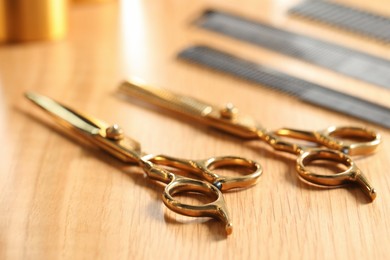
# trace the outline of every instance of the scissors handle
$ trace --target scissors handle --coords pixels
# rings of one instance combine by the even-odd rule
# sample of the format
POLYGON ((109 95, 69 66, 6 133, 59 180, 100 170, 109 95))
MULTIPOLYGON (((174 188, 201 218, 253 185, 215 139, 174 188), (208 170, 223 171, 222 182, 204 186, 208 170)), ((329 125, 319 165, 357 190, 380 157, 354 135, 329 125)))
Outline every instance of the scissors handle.
POLYGON ((331 149, 337 150, 349 155, 364 155, 372 153, 377 149, 381 141, 381 137, 379 133, 371 129, 361 127, 347 126, 335 127, 337 126, 331 126, 324 130, 318 131, 307 131, 288 128, 283 128, 276 131, 274 133, 279 136, 283 136, 307 141, 319 144, 331 149))
POLYGON ((153 163, 149 161, 143 161, 141 165, 149 177, 167 183, 162 198, 163 201, 166 206, 173 211, 180 214, 193 217, 210 217, 215 218, 221 221, 225 224, 225 230, 228 235, 232 233, 233 226, 221 191, 215 186, 213 184, 200 180, 193 179, 177 175, 157 166, 153 163), (211 202, 201 205, 193 205, 181 202, 173 197, 177 195, 186 193, 202 195, 213 200, 211 202))
POLYGON ((204 169, 212 173, 215 177, 213 184, 222 191, 239 188, 246 188, 251 186, 255 184, 258 180, 262 173, 262 168, 260 164, 254 161, 245 158, 234 156, 221 156, 217 157, 212 157, 208 159, 194 161, 204 169), (221 174, 216 174, 214 170, 222 170, 229 167, 233 167, 233 171, 241 172, 243 175, 232 177, 221 174))
POLYGON ((365 194, 373 201, 376 197, 376 190, 372 186, 367 179, 356 165, 349 156, 339 151, 327 149, 313 149, 305 152, 300 155, 297 160, 297 165, 296 167, 299 174, 302 178, 310 183, 318 185, 329 186, 333 186, 337 187, 348 183, 353 182, 357 183, 365 194), (306 168, 314 161, 327 161, 332 162, 336 164, 340 163, 347 167, 345 171, 334 174, 323 174, 315 173, 311 171, 306 168))
POLYGON ((168 208, 180 214, 195 217, 210 217, 218 219, 224 223, 226 232, 228 235, 232 233, 232 223, 221 191, 213 185, 207 182, 174 175, 173 180, 166 187, 163 194, 163 202, 168 208), (214 199, 212 202, 201 205, 192 205, 180 202, 174 198, 175 194, 186 193, 199 193, 214 199))
POLYGON ((158 165, 163 165, 179 169, 185 172, 191 173, 212 184, 220 190, 224 191, 237 188, 245 188, 255 184, 262 173, 262 168, 260 164, 254 161, 245 158, 234 156, 227 156, 213 157, 202 160, 186 160, 164 155, 148 155, 147 161, 148 160, 158 165), (233 170, 243 174, 235 177, 225 176, 221 174, 217 174, 215 170, 227 169, 233 166, 233 170))

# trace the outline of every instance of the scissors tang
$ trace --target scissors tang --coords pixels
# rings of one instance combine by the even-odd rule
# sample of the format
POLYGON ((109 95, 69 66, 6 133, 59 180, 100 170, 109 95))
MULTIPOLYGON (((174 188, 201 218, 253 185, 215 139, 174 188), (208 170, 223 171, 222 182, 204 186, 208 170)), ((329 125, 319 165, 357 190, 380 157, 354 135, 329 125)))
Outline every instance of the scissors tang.
POLYGON ((298 157, 297 162, 296 168, 301 178, 311 183, 316 184, 322 186, 335 186, 333 187, 341 186, 347 183, 353 182, 359 185, 362 191, 373 201, 376 197, 377 193, 375 189, 349 156, 336 150, 325 149, 313 149, 305 152, 298 157), (307 166, 311 163, 317 160, 328 160, 341 163, 348 168, 345 171, 330 175, 326 174, 321 174, 310 171, 307 166))
POLYGON ((174 174, 162 168, 158 167, 148 159, 148 155, 141 158, 141 166, 150 178, 167 184, 164 190, 162 197, 163 203, 170 209, 175 212, 186 216, 195 217, 210 217, 218 219, 224 223, 226 232, 228 235, 232 233, 233 226, 225 201, 221 192, 217 187, 210 183, 205 181, 188 178, 174 174), (173 197, 176 195, 181 194, 186 192, 202 194, 210 198, 214 201, 201 205, 194 205, 183 203, 173 197))
POLYGON ((224 223, 225 223, 225 229, 227 234, 232 234, 233 227, 230 216, 229 216, 225 201, 219 189, 210 183, 187 178, 179 176, 175 176, 170 185, 167 185, 163 194, 163 202, 171 210, 183 215, 197 217, 210 217, 218 219, 224 223), (173 198, 176 195, 187 191, 198 192, 211 196, 214 199, 212 203, 208 203, 203 205, 191 205, 183 203, 173 198))

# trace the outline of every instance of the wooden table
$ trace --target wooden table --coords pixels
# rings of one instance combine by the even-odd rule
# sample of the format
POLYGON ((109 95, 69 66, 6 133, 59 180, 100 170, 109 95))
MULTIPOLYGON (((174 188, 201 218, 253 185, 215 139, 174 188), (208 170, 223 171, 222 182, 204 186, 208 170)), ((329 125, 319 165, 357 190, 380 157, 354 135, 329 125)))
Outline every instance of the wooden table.
MULTIPOLYGON (((70 11, 70 29, 67 39, 57 42, 38 42, 0 46, 0 259, 328 259, 385 259, 390 257, 390 159, 389 130, 356 119, 300 102, 291 97, 177 60, 176 55, 181 49, 195 43, 203 43, 273 67, 281 71, 389 106, 390 91, 248 44, 197 28, 192 23, 206 7, 219 8, 298 32, 337 42, 349 47, 390 58, 390 47, 350 33, 287 15, 286 10, 298 1, 217 1, 195 1, 167 0, 163 1, 113 1, 97 4, 72 4, 70 11), (151 84, 222 105, 231 100, 242 112, 255 116, 269 130, 284 126, 307 129, 321 129, 331 125, 360 125, 374 128, 382 134, 383 142, 377 153, 371 156, 354 158, 378 191, 378 198, 370 204, 358 187, 352 186, 336 189, 319 189, 300 182, 295 171, 293 156, 275 152, 263 144, 249 143, 157 110, 124 101, 116 95, 117 83, 129 76, 139 76, 151 84), (119 123, 128 135, 140 141, 145 151, 197 159, 218 155, 238 155, 259 161, 265 170, 258 184, 250 189, 224 194, 234 223, 234 233, 227 238, 219 221, 183 217, 168 210, 161 201, 162 186, 124 167, 122 163, 102 152, 82 145, 66 135, 43 113, 24 98, 23 93, 30 89, 59 100, 68 105, 112 123, 119 123)), ((386 0, 360 1, 349 0, 344 2, 390 16, 390 6, 386 0)))

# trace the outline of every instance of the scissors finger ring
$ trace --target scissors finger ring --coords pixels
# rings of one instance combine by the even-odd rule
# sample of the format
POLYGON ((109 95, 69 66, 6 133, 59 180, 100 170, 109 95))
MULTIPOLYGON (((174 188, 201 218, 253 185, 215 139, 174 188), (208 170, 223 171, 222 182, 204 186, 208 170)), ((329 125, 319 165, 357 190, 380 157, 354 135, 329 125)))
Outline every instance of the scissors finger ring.
POLYGON ((325 149, 313 149, 305 152, 300 155, 297 160, 297 164, 296 168, 301 178, 311 183, 324 186, 335 186, 335 187, 343 185, 347 183, 354 182, 358 184, 366 195, 368 195, 373 201, 376 197, 376 190, 372 186, 367 179, 349 156, 341 152, 335 150, 325 149), (326 174, 316 173, 308 169, 308 167, 312 162, 321 160, 330 161, 330 162, 343 164, 343 165, 348 168, 344 171, 334 174, 326 174))

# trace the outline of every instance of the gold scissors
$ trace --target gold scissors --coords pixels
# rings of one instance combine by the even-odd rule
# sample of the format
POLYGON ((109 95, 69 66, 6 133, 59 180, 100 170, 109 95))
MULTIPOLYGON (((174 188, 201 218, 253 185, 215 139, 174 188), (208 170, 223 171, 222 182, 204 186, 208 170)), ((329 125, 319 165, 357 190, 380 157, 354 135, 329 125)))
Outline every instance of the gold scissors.
POLYGON ((228 104, 222 109, 188 96, 179 95, 163 89, 149 86, 137 78, 132 78, 121 83, 118 90, 128 96, 134 97, 188 117, 206 125, 211 126, 247 140, 253 140, 257 139, 266 142, 276 150, 287 152, 298 155, 296 169, 300 178, 304 181, 317 186, 338 187, 351 182, 357 183, 372 202, 376 197, 376 191, 353 161, 348 155, 362 155, 374 152, 381 140, 380 134, 372 130, 358 127, 330 127, 322 131, 307 131, 284 128, 273 131, 269 131, 261 126, 251 117, 240 113, 232 104, 228 104), (312 165, 316 162, 325 161, 329 163, 344 165, 347 169, 334 174, 324 174, 311 171, 308 166, 312 165), (287 137, 299 140, 303 140, 315 145, 315 147, 306 146, 287 141, 287 137))
POLYGON ((30 92, 27 92, 26 97, 44 110, 71 133, 86 140, 124 162, 138 164, 150 178, 167 184, 163 193, 162 199, 165 205, 173 211, 183 215, 195 217, 210 217, 218 219, 224 223, 227 234, 232 234, 232 224, 221 191, 248 187, 256 183, 262 172, 261 165, 251 160, 234 156, 211 157, 205 160, 190 160, 180 159, 169 156, 148 154, 143 152, 138 142, 124 135, 123 130, 116 124, 110 125, 91 116, 84 115, 45 96, 30 92), (183 203, 173 197, 180 194, 186 195, 194 194, 203 195, 214 201, 200 205, 194 205, 183 203), (236 167, 235 169, 246 174, 233 177, 228 177, 216 174, 213 170, 227 168, 236 167), (199 177, 199 180, 175 174, 166 167, 185 173, 189 173, 199 177))

